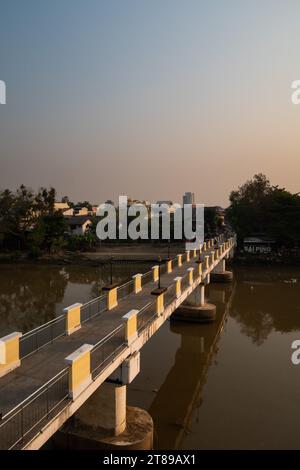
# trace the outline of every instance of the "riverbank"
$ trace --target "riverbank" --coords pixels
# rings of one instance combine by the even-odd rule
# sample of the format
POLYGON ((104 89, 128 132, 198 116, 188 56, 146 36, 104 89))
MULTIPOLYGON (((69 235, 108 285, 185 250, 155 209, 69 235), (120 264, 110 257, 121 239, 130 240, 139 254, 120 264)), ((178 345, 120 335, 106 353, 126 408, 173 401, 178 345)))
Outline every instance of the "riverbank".
MULTIPOLYGON (((38 257, 34 257, 26 252, 16 252, 0 253, 0 264, 20 263, 24 264, 55 265, 75 265, 98 266, 110 264, 137 264, 144 263, 155 264, 160 256, 162 262, 168 258, 175 258, 177 254, 185 252, 185 247, 181 245, 174 245, 170 247, 163 245, 146 245, 134 244, 136 245, 114 246, 105 246, 95 251, 85 252, 79 251, 73 252, 69 251, 53 254, 43 254, 38 257)), ((282 265, 291 266, 300 266, 300 254, 288 252, 280 253, 258 254, 250 254, 240 251, 236 251, 234 258, 230 260, 230 264, 244 266, 248 265, 255 266, 263 265, 261 266, 271 265, 278 266, 282 265)))
POLYGON ((232 260, 232 264, 236 265, 240 265, 244 266, 249 265, 257 266, 262 265, 271 265, 278 266, 282 265, 289 266, 300 266, 300 255, 293 253, 280 253, 258 254, 247 254, 243 252, 236 252, 234 257, 232 260))
POLYGON ((96 266, 110 264, 126 264, 153 263, 157 262, 160 256, 162 261, 169 257, 174 258, 179 253, 184 252, 184 247, 178 245, 169 247, 164 245, 162 246, 149 246, 133 245, 129 246, 104 247, 100 250, 88 252, 70 252, 70 251, 52 254, 43 254, 37 257, 25 252, 20 252, 0 253, 0 264, 19 263, 58 265, 83 265, 96 266))

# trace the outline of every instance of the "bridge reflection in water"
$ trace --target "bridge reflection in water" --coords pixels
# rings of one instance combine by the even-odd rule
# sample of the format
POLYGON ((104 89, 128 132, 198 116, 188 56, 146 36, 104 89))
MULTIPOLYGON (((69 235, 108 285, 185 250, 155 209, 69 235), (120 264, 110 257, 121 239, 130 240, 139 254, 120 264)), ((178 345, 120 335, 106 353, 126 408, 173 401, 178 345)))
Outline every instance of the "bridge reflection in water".
POLYGON ((186 434, 190 432, 191 423, 195 414, 202 404, 202 395, 210 366, 218 351, 218 345, 234 296, 235 286, 226 284, 210 284, 209 298, 217 307, 217 314, 215 322, 208 324, 193 324, 171 321, 170 326, 172 332, 181 336, 180 346, 176 353, 174 364, 148 410, 154 421, 154 449, 177 449, 181 448, 186 434))

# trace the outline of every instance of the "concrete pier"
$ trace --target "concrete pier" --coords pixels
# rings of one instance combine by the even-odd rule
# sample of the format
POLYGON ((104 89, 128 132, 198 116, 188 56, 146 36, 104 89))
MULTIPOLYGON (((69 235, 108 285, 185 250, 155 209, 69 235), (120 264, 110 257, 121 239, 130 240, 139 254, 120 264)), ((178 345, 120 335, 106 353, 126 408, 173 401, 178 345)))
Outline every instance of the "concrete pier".
POLYGON ((225 259, 224 259, 219 262, 219 263, 212 271, 210 275, 211 279, 211 282, 218 282, 222 283, 231 282, 233 279, 233 274, 230 270, 226 270, 226 263, 225 259))
POLYGON ((176 320, 181 321, 203 323, 214 322, 216 315, 216 305, 206 302, 205 295, 205 284, 201 283, 183 303, 180 307, 175 310, 171 317, 171 320, 176 320))
POLYGON ((105 382, 82 406, 75 414, 60 430, 54 437, 53 441, 55 448, 73 450, 73 449, 92 450, 108 449, 119 450, 150 450, 153 446, 153 422, 151 417, 146 411, 136 407, 126 407, 126 385, 113 383, 109 382, 105 382))

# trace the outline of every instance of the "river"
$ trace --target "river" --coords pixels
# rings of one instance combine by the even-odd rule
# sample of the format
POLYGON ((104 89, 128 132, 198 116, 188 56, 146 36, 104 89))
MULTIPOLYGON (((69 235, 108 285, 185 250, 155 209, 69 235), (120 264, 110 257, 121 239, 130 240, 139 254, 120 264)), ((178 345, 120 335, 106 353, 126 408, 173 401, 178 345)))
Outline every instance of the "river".
MULTIPOLYGON (((210 300, 217 305, 217 318, 214 323, 206 325, 167 322, 141 350, 141 372, 128 388, 128 404, 141 407, 149 411, 155 423, 155 449, 230 449, 299 448, 298 430, 299 426, 300 367, 291 363, 291 343, 300 337, 300 270, 292 267, 235 267, 235 282, 229 285, 211 285, 208 292, 210 300)), ((0 265, 0 336, 16 330, 25 332, 59 315, 64 307, 78 301, 84 302, 98 295, 102 285, 109 280, 109 269, 83 266, 0 265)), ((124 265, 113 267, 114 281, 126 280, 134 273, 148 271, 149 265, 124 265)))

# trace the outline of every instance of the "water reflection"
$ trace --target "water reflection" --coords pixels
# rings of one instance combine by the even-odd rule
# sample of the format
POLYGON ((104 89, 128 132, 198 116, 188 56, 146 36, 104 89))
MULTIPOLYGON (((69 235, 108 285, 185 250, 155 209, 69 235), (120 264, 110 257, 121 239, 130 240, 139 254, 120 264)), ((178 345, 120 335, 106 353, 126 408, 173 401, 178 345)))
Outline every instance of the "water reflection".
MULTIPOLYGON (((148 409, 155 422, 155 448, 240 448, 297 447, 298 407, 300 384, 299 368, 292 365, 290 360, 291 342, 299 338, 300 324, 300 270, 295 268, 264 268, 243 267, 235 269, 236 289, 232 296, 233 286, 211 285, 209 289, 210 302, 217 304, 217 322, 207 325, 166 323, 141 350, 141 372, 128 388, 128 404, 148 409), (225 332, 221 334, 225 322, 225 332)), ((79 300, 86 301, 98 295, 102 285, 109 281, 109 268, 82 266, 2 266, 0 268, 0 333, 5 334, 17 329, 24 332, 60 314, 63 307, 79 300)), ((114 267, 114 280, 121 282, 126 280, 136 272, 146 272, 150 265, 123 265, 114 267)))
MULTIPOLYGON (((0 265, 0 337, 15 330, 25 332, 52 319, 61 313, 64 307, 78 301, 84 302, 99 295, 103 285, 109 282, 109 267, 74 266, 76 265, 65 266, 17 265, 0 265)), ((113 265, 113 276, 114 282, 124 282, 137 272, 144 272, 149 269, 149 265, 113 265)))
POLYGON ((263 268, 244 268, 235 270, 238 286, 231 311, 231 315, 241 326, 241 332, 251 338, 254 344, 258 346, 262 345, 272 331, 278 331, 283 333, 295 331, 300 329, 300 271, 296 268, 282 268, 278 270, 263 268))
POLYGON ((50 320, 55 316, 56 304, 62 302, 68 281, 66 274, 63 269, 37 269, 19 266, 15 267, 10 266, 8 267, 1 266, 0 275, 0 331, 2 335, 10 332, 17 328, 23 331, 27 331, 35 326, 46 322, 50 320))
POLYGON ((218 350, 218 342, 225 323, 233 293, 231 286, 222 286, 210 288, 209 299, 217 305, 217 314, 216 321, 211 324, 185 324, 181 322, 170 322, 171 333, 181 336, 180 345, 175 355, 175 362, 166 377, 151 405, 149 411, 155 423, 155 449, 180 449, 185 436, 190 432, 192 416, 198 411, 202 403, 202 391, 206 381, 209 368, 218 350))

